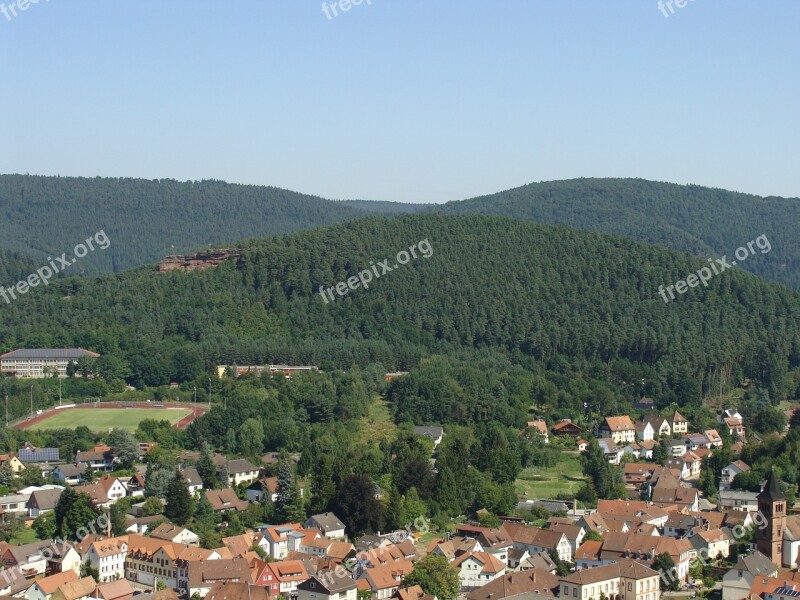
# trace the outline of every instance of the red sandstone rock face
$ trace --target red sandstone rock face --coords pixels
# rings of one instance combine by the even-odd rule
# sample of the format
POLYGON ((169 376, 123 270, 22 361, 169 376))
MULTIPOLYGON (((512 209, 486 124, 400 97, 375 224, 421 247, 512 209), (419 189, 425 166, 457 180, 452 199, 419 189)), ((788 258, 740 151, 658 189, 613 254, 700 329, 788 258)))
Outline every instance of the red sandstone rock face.
POLYGON ((226 260, 240 257, 241 253, 237 250, 213 250, 186 256, 173 256, 165 258, 158 263, 157 268, 158 272, 166 272, 176 270, 184 270, 189 271, 197 269, 206 269, 214 267, 226 260))

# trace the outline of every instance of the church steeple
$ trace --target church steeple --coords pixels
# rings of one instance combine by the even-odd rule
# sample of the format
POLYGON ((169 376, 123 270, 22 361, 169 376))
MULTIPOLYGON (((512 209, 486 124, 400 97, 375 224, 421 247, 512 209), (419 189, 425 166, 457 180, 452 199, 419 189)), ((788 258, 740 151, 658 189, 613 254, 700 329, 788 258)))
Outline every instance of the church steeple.
POLYGON ((782 542, 786 521, 787 507, 786 496, 782 490, 777 475, 773 467, 762 491, 757 496, 759 511, 767 522, 767 526, 758 528, 756 532, 756 541, 758 550, 770 558, 774 564, 780 567, 782 563, 782 542))

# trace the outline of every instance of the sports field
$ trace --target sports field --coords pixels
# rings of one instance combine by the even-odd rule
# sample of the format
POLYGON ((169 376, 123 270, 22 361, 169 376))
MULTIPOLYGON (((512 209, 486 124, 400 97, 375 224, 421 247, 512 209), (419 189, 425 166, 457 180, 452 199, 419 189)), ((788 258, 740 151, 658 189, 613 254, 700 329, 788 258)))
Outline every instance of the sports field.
POLYGON ((96 432, 104 432, 114 428, 123 428, 132 431, 136 430, 140 422, 146 419, 166 420, 174 425, 192 413, 191 409, 181 408, 168 409, 138 408, 92 408, 67 409, 54 412, 34 424, 29 425, 31 429, 49 430, 66 428, 73 429, 79 426, 85 426, 96 432))

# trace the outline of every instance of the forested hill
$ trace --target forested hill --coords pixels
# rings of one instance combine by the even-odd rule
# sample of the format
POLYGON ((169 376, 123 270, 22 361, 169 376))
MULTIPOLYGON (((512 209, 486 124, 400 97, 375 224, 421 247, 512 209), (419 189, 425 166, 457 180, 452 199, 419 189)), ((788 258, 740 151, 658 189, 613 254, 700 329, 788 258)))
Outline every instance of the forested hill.
POLYGON ((362 217, 371 213, 347 205, 272 187, 235 185, 218 181, 180 182, 173 180, 155 181, 125 178, 88 178, 0 175, 0 248, 20 251, 41 262, 48 256, 60 256, 62 252, 70 253, 75 246, 102 229, 108 236, 112 244, 107 250, 91 252, 79 262, 81 270, 89 274, 115 272, 153 262, 173 253, 189 253, 210 245, 232 244, 244 239, 300 230, 362 217))
POLYGON ((244 364, 311 363, 326 369, 380 363, 388 369, 406 369, 430 354, 493 349, 529 366, 537 364, 558 372, 589 372, 603 380, 646 381, 646 387, 628 389, 629 393, 692 397, 749 379, 767 386, 774 398, 794 396, 800 355, 800 294, 733 268, 666 304, 657 289, 686 277, 708 263, 659 247, 590 232, 494 217, 415 215, 391 219, 376 217, 242 244, 241 258, 204 272, 154 273, 152 266, 94 280, 77 279, 54 282, 3 308, 0 324, 0 350, 29 346, 78 346, 117 356, 132 366, 131 380, 156 385, 219 362, 244 364), (433 255, 418 257, 372 281, 367 290, 357 289, 326 303, 318 292, 387 259, 391 267, 398 252, 424 240, 429 242, 433 255))
POLYGON ((665 246, 695 255, 710 257, 731 256, 736 249, 762 234, 766 234, 773 248, 770 260, 747 261, 740 266, 765 278, 795 288, 800 288, 800 198, 762 197, 691 185, 687 186, 636 179, 576 179, 570 180, 535 183, 486 196, 448 203, 433 210, 447 214, 473 214, 500 215, 546 223, 558 223, 578 228, 598 231, 665 246))
POLYGON ((13 252, 0 248, 0 285, 4 285, 10 287, 27 276, 40 266, 28 257, 18 252, 13 252))

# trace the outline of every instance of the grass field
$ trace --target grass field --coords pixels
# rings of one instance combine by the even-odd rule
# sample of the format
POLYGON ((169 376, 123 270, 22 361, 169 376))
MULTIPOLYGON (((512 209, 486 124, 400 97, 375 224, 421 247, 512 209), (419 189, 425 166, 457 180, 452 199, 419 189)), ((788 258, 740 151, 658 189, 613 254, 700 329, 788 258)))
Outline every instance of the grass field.
POLYGON ((96 432, 104 432, 114 428, 121 428, 135 431, 141 421, 147 419, 166 420, 174 424, 191 413, 189 409, 182 409, 118 408, 77 408, 59 411, 39 423, 35 424, 32 428, 44 430, 60 429, 64 428, 73 429, 79 426, 85 426, 96 432))
POLYGON ((523 470, 515 483, 515 490, 520 495, 527 493, 528 498, 554 499, 559 493, 575 494, 585 481, 578 454, 563 452, 558 464, 551 468, 530 467, 523 470))
POLYGON ((394 436, 397 428, 393 422, 388 403, 382 398, 376 397, 373 402, 369 407, 368 415, 361 420, 361 425, 357 435, 358 443, 363 445, 378 444, 382 441, 390 441, 394 436))

